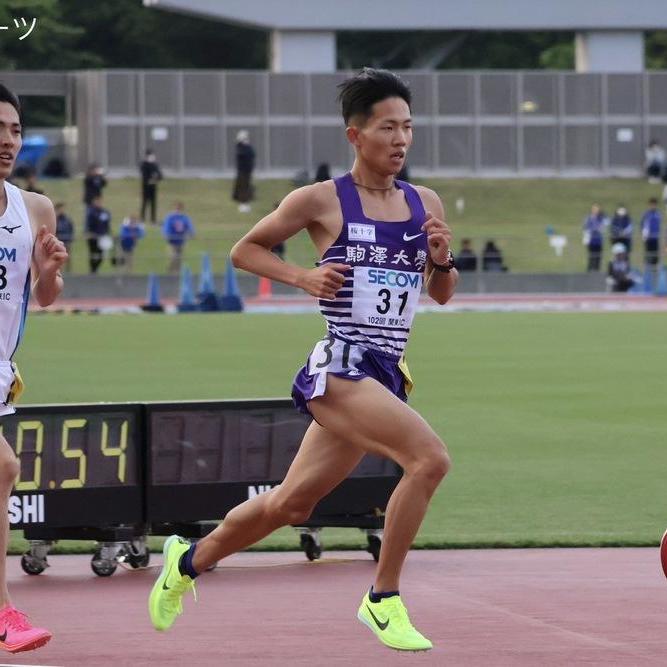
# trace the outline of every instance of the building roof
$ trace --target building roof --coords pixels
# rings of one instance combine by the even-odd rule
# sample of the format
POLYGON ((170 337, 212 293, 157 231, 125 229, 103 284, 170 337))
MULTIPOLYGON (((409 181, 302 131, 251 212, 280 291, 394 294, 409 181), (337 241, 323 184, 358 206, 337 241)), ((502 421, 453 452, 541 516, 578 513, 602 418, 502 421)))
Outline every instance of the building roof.
POLYGON ((410 2, 401 0, 275 0, 144 0, 144 6, 208 17, 222 21, 264 29, 326 31, 363 30, 556 30, 653 30, 667 28, 667 13, 664 0, 530 0, 414 0, 410 2))

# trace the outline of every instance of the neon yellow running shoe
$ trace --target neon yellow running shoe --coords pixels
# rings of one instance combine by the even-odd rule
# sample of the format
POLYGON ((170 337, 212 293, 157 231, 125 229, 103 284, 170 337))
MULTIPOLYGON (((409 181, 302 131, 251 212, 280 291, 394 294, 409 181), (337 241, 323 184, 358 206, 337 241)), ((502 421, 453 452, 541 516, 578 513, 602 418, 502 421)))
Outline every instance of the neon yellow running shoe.
POLYGON ((187 590, 192 590, 196 601, 196 593, 193 579, 180 573, 178 566, 181 555, 189 550, 190 543, 178 536, 172 535, 165 541, 163 549, 164 560, 162 569, 152 589, 149 599, 149 611, 152 623, 156 630, 161 631, 169 629, 176 619, 182 612, 182 597, 187 590))
POLYGON ((359 620, 370 628, 382 643, 396 650, 415 651, 423 651, 432 649, 433 644, 412 626, 407 611, 398 595, 382 599, 377 603, 371 602, 369 594, 366 593, 359 608, 357 616, 359 620))

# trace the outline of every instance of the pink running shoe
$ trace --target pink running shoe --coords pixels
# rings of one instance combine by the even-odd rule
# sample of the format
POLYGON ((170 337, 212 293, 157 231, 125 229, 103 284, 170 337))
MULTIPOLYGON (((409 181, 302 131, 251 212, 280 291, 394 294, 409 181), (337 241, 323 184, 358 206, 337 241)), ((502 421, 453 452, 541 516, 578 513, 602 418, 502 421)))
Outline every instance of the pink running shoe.
POLYGON ((33 650, 45 645, 52 637, 50 632, 42 628, 33 627, 24 613, 11 606, 5 606, 0 612, 0 648, 4 649, 11 653, 33 650))

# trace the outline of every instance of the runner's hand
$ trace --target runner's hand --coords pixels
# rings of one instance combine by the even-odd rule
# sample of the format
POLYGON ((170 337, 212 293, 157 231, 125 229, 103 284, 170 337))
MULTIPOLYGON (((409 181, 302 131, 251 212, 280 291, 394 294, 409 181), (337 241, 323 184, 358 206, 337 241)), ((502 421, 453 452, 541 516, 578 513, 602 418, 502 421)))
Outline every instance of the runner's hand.
POLYGON ((427 233, 427 239, 431 261, 436 264, 443 265, 447 263, 452 237, 452 231, 445 222, 434 217, 431 212, 426 211, 425 221, 421 228, 427 233))
POLYGON ((56 272, 64 265, 67 260, 68 256, 65 246, 54 234, 48 232, 47 227, 43 225, 39 230, 36 237, 34 247, 34 259, 38 268, 41 273, 56 272))
POLYGON ((328 300, 333 300, 337 292, 343 285, 345 278, 344 273, 352 268, 349 264, 327 263, 315 268, 305 271, 298 283, 298 287, 318 298, 328 300))

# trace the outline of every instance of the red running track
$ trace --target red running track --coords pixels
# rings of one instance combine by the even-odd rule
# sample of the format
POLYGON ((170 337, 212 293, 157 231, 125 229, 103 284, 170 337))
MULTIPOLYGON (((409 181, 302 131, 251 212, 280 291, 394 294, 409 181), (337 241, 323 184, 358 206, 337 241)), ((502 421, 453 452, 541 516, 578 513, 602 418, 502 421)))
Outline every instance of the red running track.
MULTIPOLYGON (((592 294, 456 294, 446 306, 439 306, 425 295, 420 298, 419 311, 446 312, 475 311, 584 312, 667 312, 667 298, 645 295, 596 293, 592 294)), ((100 312, 104 313, 125 312, 140 312, 140 306, 145 300, 122 298, 107 298, 103 299, 60 299, 53 305, 43 309, 33 303, 29 309, 34 312, 100 312)), ((246 312, 318 312, 315 298, 305 295, 275 296, 268 298, 251 297, 244 300, 246 312)), ((168 312, 174 312, 177 306, 173 300, 166 299, 163 304, 168 312)))
POLYGON ((402 582, 403 596, 416 626, 434 641, 434 651, 422 654, 401 654, 384 647, 356 619, 356 609, 363 593, 372 581, 375 563, 362 552, 327 552, 321 562, 309 563, 301 553, 246 553, 229 558, 214 572, 203 574, 199 581, 199 603, 187 598, 184 615, 168 633, 157 633, 151 628, 147 613, 147 597, 157 572, 154 567, 141 571, 118 570, 111 578, 99 578, 90 572, 88 556, 51 556, 51 567, 40 576, 23 575, 17 557, 9 560, 9 580, 15 603, 55 633, 51 643, 37 652, 0 656, 0 663, 49 666, 174 665, 277 666, 378 665, 526 666, 603 665, 667 665, 667 583, 661 571, 658 548, 637 549, 563 549, 412 551, 407 561, 402 582))

